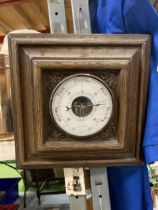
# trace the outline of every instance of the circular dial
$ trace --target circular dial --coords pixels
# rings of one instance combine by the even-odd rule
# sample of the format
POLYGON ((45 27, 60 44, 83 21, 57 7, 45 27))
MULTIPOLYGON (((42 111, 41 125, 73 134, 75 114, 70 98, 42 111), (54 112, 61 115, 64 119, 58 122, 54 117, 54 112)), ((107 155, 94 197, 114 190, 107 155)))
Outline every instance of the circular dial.
POLYGON ((113 106, 111 93, 103 81, 96 77, 92 75, 84 74, 77 74, 68 77, 60 82, 52 93, 50 101, 50 112, 53 119, 56 123, 58 127, 68 134, 77 137, 86 137, 94 135, 103 129, 108 123, 111 117, 112 113, 113 106))

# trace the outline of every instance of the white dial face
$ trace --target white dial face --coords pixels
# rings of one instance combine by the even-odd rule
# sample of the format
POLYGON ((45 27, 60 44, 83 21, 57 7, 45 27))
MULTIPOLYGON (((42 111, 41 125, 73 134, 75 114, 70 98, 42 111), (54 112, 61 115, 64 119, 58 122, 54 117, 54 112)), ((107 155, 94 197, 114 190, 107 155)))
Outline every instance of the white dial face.
POLYGON ((95 134, 102 130, 107 124, 112 114, 112 109, 113 107, 111 94, 105 84, 98 78, 91 75, 79 74, 68 77, 62 81, 61 81, 52 94, 50 102, 50 107, 51 115, 58 126, 61 129, 68 134, 77 137, 87 137, 95 134))

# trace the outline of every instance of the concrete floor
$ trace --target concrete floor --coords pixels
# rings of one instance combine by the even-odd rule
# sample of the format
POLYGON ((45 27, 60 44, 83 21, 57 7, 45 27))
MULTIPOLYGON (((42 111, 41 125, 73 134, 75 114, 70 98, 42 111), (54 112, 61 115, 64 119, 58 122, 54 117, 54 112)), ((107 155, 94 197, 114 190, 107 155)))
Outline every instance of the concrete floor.
MULTIPOLYGON (((69 205, 69 200, 68 196, 64 194, 58 195, 47 195, 41 196, 41 204, 39 207, 35 193, 31 192, 30 191, 27 195, 27 208, 24 209, 23 206, 23 195, 21 192, 20 199, 16 202, 21 204, 21 206, 20 210, 70 210, 69 205)), ((158 195, 156 198, 156 202, 157 206, 152 210, 158 210, 158 195)))
POLYGON ((41 205, 38 205, 38 203, 36 195, 34 192, 28 192, 27 195, 27 205, 25 209, 23 206, 23 193, 20 193, 19 199, 15 202, 18 204, 20 204, 20 210, 24 209, 27 210, 69 210, 69 201, 68 196, 64 194, 56 195, 42 195, 41 198, 41 205))

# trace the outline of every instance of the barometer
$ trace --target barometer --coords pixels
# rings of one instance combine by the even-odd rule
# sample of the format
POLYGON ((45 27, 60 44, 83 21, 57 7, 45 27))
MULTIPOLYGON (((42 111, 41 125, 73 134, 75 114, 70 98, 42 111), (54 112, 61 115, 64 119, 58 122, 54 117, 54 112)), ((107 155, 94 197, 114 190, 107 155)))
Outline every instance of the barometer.
POLYGON ((142 141, 144 133, 145 118, 149 76, 150 39, 149 35, 76 35, 28 34, 10 34, 9 41, 13 106, 16 152, 16 163, 18 168, 27 168, 76 167, 90 167, 124 165, 135 165, 142 164, 142 141))
POLYGON ((89 74, 76 74, 71 76, 70 76, 60 82, 52 93, 50 101, 50 112, 53 120, 60 129, 70 135, 77 137, 86 137, 94 135, 101 131, 108 123, 111 117, 113 108, 112 96, 109 89, 103 81, 97 77, 89 74))

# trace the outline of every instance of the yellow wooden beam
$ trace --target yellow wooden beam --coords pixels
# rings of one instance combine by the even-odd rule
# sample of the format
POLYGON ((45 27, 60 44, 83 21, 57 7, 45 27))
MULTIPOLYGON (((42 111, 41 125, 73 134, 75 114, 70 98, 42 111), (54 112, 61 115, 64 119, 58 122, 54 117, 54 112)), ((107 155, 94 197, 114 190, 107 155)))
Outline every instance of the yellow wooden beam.
POLYGON ((48 18, 48 9, 47 0, 46 1, 44 0, 45 1, 40 0, 37 2, 36 0, 35 2, 39 7, 46 19, 48 20, 49 16, 48 18))
POLYGON ((32 2, 31 5, 31 9, 33 10, 37 17, 46 28, 48 28, 49 24, 49 22, 48 18, 45 13, 44 9, 40 6, 39 7, 38 3, 32 2))
POLYGON ((13 5, 15 6, 10 7, 10 9, 12 13, 9 15, 13 15, 16 16, 19 20, 25 27, 29 29, 33 29, 35 27, 32 22, 32 21, 25 13, 18 5, 13 5))
POLYGON ((0 7, 3 6, 10 6, 17 5, 23 3, 35 1, 40 1, 38 0, 0 0, 0 7))
POLYGON ((6 34, 7 33, 13 30, 13 28, 11 28, 8 24, 3 21, 5 20, 0 19, 0 31, 6 34))

